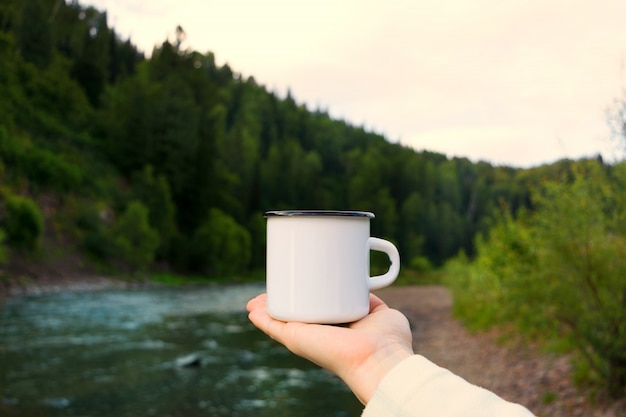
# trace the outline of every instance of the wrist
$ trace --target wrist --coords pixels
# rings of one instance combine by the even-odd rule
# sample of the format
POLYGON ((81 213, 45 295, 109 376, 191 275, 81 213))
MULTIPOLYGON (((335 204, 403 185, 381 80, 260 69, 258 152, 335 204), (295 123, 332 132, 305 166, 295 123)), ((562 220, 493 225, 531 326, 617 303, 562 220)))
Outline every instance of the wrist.
POLYGON ((367 404, 386 375, 396 366, 401 362, 414 354, 410 346, 399 344, 393 344, 384 346, 371 356, 357 369, 352 374, 349 378, 345 380, 357 397, 363 404, 367 404))

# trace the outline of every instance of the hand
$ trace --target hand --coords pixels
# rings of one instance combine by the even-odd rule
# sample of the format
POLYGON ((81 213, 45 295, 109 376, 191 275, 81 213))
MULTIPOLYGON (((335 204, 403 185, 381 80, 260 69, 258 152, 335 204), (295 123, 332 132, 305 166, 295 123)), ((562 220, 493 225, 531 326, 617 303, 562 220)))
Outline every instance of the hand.
POLYGON ((266 304, 266 294, 261 294, 247 303, 249 317, 253 324, 269 336, 287 347, 290 351, 323 367, 339 376, 350 388, 363 404, 367 404, 385 375, 399 362, 412 355, 412 336, 407 318, 397 310, 391 309, 377 296, 370 294, 370 311, 367 316, 344 327, 337 326, 278 321, 268 315, 266 304))

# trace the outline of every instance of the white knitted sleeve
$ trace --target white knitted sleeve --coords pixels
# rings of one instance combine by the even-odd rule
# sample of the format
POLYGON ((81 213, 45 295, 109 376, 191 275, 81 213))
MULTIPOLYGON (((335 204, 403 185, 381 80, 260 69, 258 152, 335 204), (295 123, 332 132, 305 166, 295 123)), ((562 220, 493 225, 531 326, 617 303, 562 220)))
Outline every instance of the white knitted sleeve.
POLYGON ((493 417, 497 416, 518 417, 533 417, 532 413, 520 405, 508 402, 489 391, 474 385, 447 370, 436 365, 420 355, 414 355, 394 367, 385 377, 379 386, 376 392, 363 411, 362 417, 493 417))

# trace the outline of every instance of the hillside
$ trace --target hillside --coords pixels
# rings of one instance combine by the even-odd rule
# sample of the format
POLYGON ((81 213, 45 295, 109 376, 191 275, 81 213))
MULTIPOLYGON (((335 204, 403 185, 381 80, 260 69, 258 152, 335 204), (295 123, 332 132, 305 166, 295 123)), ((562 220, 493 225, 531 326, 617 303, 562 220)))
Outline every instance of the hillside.
POLYGON ((423 268, 441 265, 460 251, 473 256, 475 237, 489 229, 492 214, 503 207, 512 213, 531 205, 530 191, 547 178, 568 178, 580 161, 564 161, 532 169, 496 166, 426 151, 421 152, 388 142, 386 138, 297 102, 293 96, 280 97, 226 65, 217 66, 213 54, 182 49, 180 40, 185 35, 179 27, 177 40, 166 41, 146 59, 130 41, 122 39, 107 24, 106 12, 56 0, 0 0, 0 220, 5 240, 0 250, 8 275, 45 275, 45 270, 81 269, 130 274, 158 269, 205 276, 232 276, 264 268, 264 211, 278 208, 370 210, 376 214, 371 233, 397 242, 405 267, 423 268))

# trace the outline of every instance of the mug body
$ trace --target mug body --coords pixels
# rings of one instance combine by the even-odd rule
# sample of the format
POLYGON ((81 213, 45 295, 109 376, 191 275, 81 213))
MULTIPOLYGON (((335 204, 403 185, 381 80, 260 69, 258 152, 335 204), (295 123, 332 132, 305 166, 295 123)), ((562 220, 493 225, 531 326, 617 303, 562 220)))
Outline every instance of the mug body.
POLYGON ((267 223, 267 303, 269 315, 279 320, 315 323, 343 323, 356 321, 369 313, 369 248, 370 220, 374 214, 364 212, 310 211, 276 211, 266 213, 267 223))

